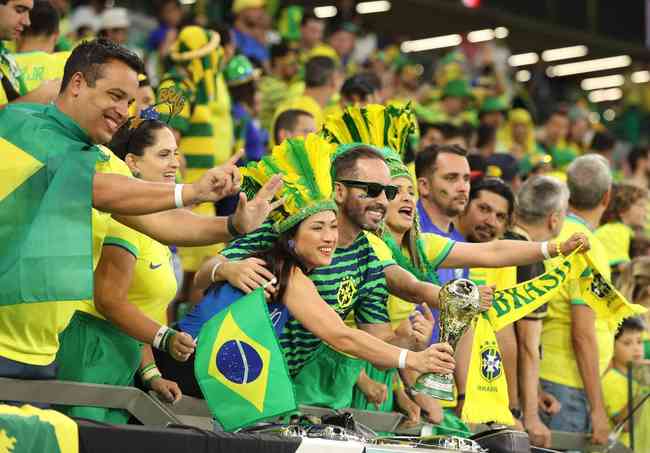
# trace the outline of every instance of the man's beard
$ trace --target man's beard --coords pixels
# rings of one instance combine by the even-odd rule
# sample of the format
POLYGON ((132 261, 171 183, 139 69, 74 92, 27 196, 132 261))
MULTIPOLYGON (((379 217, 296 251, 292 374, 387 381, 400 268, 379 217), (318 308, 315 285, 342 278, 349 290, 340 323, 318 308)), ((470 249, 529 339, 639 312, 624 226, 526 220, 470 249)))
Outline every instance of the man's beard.
POLYGON ((376 225, 366 220, 366 213, 370 210, 374 210, 383 211, 383 219, 385 219, 386 213, 386 208, 380 205, 372 205, 362 210, 355 209, 348 206, 344 207, 344 213, 348 219, 352 221, 359 229, 373 232, 378 230, 382 222, 378 222, 376 225))

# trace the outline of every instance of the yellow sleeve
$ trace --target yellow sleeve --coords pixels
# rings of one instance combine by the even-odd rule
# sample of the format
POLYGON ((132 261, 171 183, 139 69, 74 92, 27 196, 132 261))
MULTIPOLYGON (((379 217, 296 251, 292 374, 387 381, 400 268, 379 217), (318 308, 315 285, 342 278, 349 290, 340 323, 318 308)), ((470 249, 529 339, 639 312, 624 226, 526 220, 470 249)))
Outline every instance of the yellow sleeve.
POLYGON ((423 233, 421 236, 424 244, 426 257, 430 261, 434 268, 438 268, 447 257, 455 244, 455 241, 433 233, 423 233))
POLYGON ((137 259, 140 255, 142 234, 130 228, 111 218, 109 221, 108 231, 104 241, 104 246, 111 245, 120 247, 132 254, 137 259))
POLYGON ((132 174, 127 164, 114 154, 111 150, 104 146, 98 145, 102 155, 101 155, 96 164, 96 172, 101 173, 113 173, 131 177, 132 174))
POLYGON ((369 242, 369 243, 378 259, 386 265, 388 265, 395 262, 394 261, 391 250, 388 247, 379 237, 374 234, 369 232, 365 232, 365 234, 369 242))
POLYGON ((600 227, 595 231, 595 235, 601 242, 606 250, 609 266, 615 266, 619 264, 629 262, 631 259, 629 254, 630 244, 633 233, 628 226, 621 223, 609 223, 600 227))
POLYGON ((601 380, 605 407, 608 417, 612 418, 617 416, 627 405, 627 381, 625 377, 620 374, 616 369, 609 369, 603 376, 601 380))

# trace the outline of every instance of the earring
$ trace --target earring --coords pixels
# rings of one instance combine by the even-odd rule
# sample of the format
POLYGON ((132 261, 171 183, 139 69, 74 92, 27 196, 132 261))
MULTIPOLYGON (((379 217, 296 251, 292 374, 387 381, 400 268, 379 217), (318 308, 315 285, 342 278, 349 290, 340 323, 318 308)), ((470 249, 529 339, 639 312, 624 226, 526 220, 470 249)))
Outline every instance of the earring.
POLYGON ((136 178, 140 178, 141 174, 139 171, 134 169, 133 171, 132 169, 132 175, 136 178))

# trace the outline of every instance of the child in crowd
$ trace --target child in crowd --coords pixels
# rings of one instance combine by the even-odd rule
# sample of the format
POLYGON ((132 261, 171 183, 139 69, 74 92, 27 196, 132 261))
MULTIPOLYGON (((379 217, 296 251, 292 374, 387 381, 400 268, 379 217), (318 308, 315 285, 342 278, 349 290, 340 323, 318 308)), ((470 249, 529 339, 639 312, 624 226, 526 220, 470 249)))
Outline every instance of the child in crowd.
MULTIPOLYGON (((638 363, 643 357, 643 348, 642 335, 645 330, 645 325, 641 318, 634 317, 625 319, 619 328, 615 336, 614 356, 610 367, 602 377, 602 386, 607 414, 610 419, 610 424, 613 429, 628 417, 628 401, 630 397, 628 390, 628 383, 627 379, 628 367, 629 363, 638 363)), ((626 423, 618 440, 630 448, 629 425, 626 423)), ((642 389, 638 382, 634 382, 632 398, 636 402, 640 400, 642 389)), ((648 429, 643 427, 643 423, 634 424, 640 429, 648 429)), ((635 451, 648 451, 643 448, 635 451)))

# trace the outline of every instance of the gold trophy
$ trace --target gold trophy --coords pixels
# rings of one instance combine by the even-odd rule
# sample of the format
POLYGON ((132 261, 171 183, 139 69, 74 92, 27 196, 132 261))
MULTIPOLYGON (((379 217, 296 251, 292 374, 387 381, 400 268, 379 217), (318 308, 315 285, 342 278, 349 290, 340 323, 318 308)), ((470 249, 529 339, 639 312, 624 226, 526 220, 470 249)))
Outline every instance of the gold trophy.
MULTIPOLYGON (((480 293, 477 285, 468 279, 457 279, 444 284, 439 293, 440 315, 440 342, 446 342, 455 350, 458 341, 469 327, 473 319, 480 311, 480 293)), ((419 377, 412 389, 415 393, 423 393, 440 400, 453 401, 453 395, 454 379, 453 374, 427 373, 419 377)))

